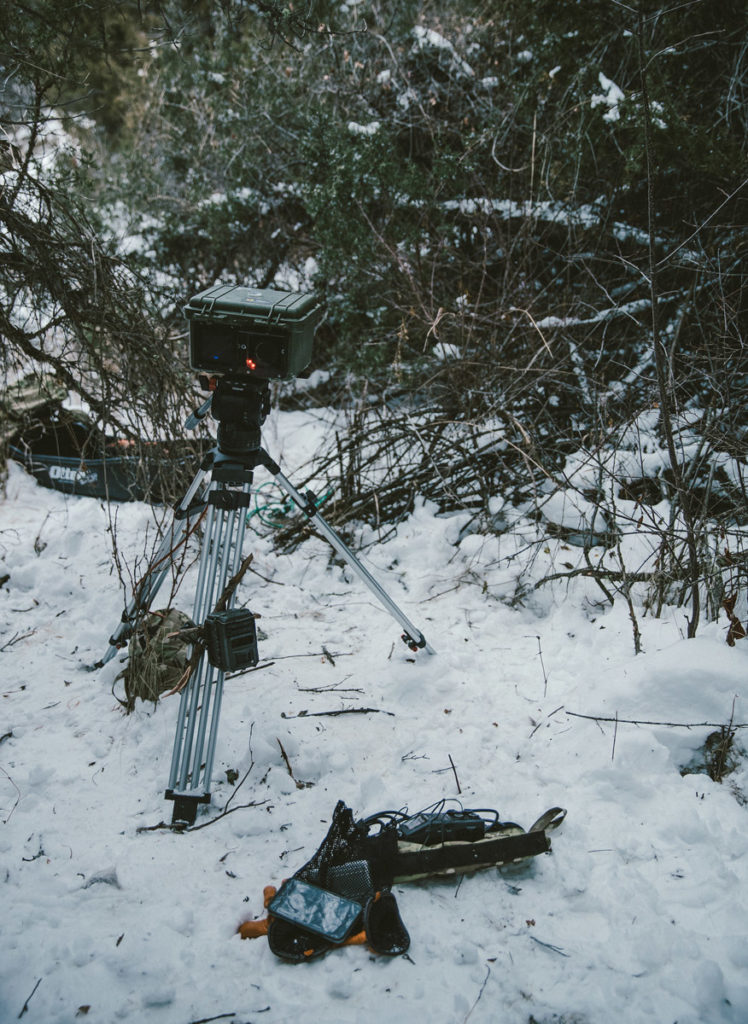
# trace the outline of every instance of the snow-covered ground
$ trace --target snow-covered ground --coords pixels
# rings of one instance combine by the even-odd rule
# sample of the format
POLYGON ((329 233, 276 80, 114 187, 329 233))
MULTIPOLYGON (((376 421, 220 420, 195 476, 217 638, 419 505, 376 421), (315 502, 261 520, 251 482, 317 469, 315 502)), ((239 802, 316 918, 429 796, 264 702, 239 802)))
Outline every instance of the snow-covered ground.
MULTIPOLYGON (((623 720, 721 724, 747 721, 748 640, 725 644, 726 623, 703 626, 697 639, 684 640, 685 614, 671 609, 659 620, 639 616, 644 653, 635 658, 626 603, 605 609, 588 580, 558 581, 514 609, 500 599, 513 592, 523 556, 512 539, 459 534, 468 517, 439 518, 429 506, 419 507, 391 540, 366 547, 365 562, 438 652, 413 656, 398 640, 399 628, 321 540, 311 539, 292 555, 274 555, 269 535, 249 533, 245 547, 259 575, 247 575, 239 599, 260 615, 262 668, 226 683, 211 804, 197 819, 200 826, 216 816, 234 791, 225 773, 249 774, 230 806, 242 808, 192 832, 138 831, 171 818, 165 797, 178 697, 125 714, 111 693, 122 659, 91 673, 124 607, 108 533, 116 510, 116 539, 129 565, 142 558, 153 534, 153 509, 123 504, 110 514, 101 503, 43 490, 12 465, 0 516, 0 631, 0 1021, 186 1024, 197 1021, 352 1024, 427 1021, 431 1024, 608 1024, 612 1021, 696 1024, 748 1021, 748 853, 745 762, 720 785, 701 773, 682 774, 715 726, 631 725, 623 720), (549 853, 521 866, 396 887, 399 909, 412 938, 409 955, 391 960, 351 946, 299 967, 276 960, 264 939, 241 941, 236 926, 262 914, 262 888, 295 872, 321 843, 337 799, 345 800, 357 816, 406 807, 414 812, 443 798, 492 809, 526 827, 553 804, 569 809, 549 853), (316 714, 359 707, 370 712, 333 716, 316 714)), ((274 416, 265 433, 266 445, 292 479, 323 429, 309 413, 274 416)), ((533 549, 538 579, 561 560, 573 565, 581 552, 533 549)), ((187 573, 176 604, 190 612, 195 569, 187 573)))

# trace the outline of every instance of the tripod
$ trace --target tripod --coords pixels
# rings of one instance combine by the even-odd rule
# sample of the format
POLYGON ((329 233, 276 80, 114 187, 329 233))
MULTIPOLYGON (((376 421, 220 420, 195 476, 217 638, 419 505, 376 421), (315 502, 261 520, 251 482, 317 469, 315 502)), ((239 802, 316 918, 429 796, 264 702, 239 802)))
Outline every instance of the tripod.
POLYGON ((210 784, 214 760, 225 672, 258 663, 253 616, 247 611, 229 609, 216 615, 212 611, 239 569, 254 471, 259 465, 268 470, 296 505, 316 526, 404 630, 402 639, 414 651, 434 652, 423 636, 316 509, 316 496, 309 490, 302 496, 261 445, 261 427, 270 409, 269 385, 265 379, 220 377, 214 394, 186 422, 189 429, 210 412, 218 422, 217 445, 205 459, 175 511, 174 518, 140 583, 133 591, 100 665, 109 661, 131 636, 139 618, 148 610, 171 566, 174 553, 197 525, 199 518, 205 513, 205 528, 201 548, 192 621, 205 627, 208 642, 196 668, 181 692, 166 798, 174 802, 172 823, 182 826, 194 823, 199 803, 210 803, 210 784))

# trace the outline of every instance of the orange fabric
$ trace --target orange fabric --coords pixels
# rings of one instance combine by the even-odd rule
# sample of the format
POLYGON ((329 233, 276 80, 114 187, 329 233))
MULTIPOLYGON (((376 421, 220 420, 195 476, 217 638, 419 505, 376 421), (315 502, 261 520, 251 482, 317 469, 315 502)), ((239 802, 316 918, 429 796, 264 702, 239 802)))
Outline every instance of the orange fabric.
MULTIPOLYGON (((272 917, 269 916, 263 919, 251 921, 246 921, 240 924, 237 930, 242 939, 246 939, 257 938, 268 934, 268 928, 272 917)), ((270 885, 263 888, 263 904, 266 910, 277 891, 274 886, 270 885)))
POLYGON ((267 935, 270 918, 265 918, 261 920, 242 922, 237 930, 242 939, 256 938, 267 935))

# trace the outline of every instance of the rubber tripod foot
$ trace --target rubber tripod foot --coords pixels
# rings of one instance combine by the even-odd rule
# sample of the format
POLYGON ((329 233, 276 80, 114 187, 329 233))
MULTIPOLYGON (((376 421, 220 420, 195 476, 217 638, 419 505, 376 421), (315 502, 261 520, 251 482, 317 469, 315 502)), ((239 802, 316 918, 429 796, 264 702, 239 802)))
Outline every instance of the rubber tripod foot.
POLYGON ((199 802, 197 798, 186 796, 175 796, 172 818, 172 825, 182 827, 187 827, 193 825, 196 819, 198 803, 199 802))

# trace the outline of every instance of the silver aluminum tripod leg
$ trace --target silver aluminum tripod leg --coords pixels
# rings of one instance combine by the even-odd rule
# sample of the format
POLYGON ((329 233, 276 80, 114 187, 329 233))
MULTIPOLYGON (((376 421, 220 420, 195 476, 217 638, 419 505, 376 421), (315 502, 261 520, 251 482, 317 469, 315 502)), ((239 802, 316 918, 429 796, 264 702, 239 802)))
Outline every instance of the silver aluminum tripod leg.
POLYGON ((112 659, 129 638, 134 623, 139 613, 148 610, 173 562, 175 552, 188 534, 196 519, 202 514, 203 509, 199 502, 191 513, 190 508, 197 497, 205 487, 209 467, 204 465, 200 469, 176 509, 174 517, 149 565, 145 574, 134 589, 124 611, 119 625, 110 638, 109 647, 97 667, 103 666, 112 659))
MULTIPOLYGON (((181 693, 168 787, 166 797, 175 801, 173 823, 190 824, 195 820, 197 804, 210 802, 210 787, 223 690, 224 672, 211 665, 205 652, 196 670, 181 693)), ((230 580, 239 570, 246 522, 246 507, 228 509, 216 507, 209 501, 199 566, 193 618, 196 623, 202 624, 215 607, 230 580)), ((224 489, 223 483, 211 483, 211 491, 224 489)), ((243 493, 249 493, 249 483, 244 483, 243 493)))
POLYGON ((322 533, 339 554, 343 557, 389 613, 401 626, 405 632, 403 639, 414 649, 424 649, 430 654, 435 654, 434 650, 417 627, 412 623, 335 531, 316 510, 314 503, 314 496, 309 492, 306 498, 296 489, 280 470, 273 474, 281 486, 305 514, 316 523, 322 533))

